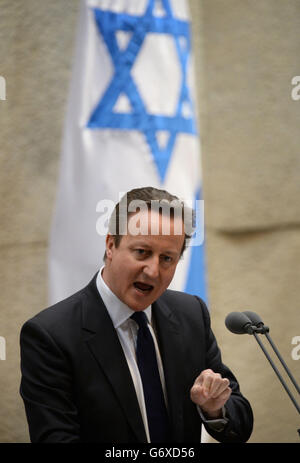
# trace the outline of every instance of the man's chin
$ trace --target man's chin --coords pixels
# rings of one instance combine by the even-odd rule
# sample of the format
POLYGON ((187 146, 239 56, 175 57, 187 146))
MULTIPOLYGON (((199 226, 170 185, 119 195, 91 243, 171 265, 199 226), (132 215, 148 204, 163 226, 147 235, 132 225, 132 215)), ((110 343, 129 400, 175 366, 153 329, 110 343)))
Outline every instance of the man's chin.
POLYGON ((129 306, 132 310, 137 311, 142 311, 144 310, 151 305, 154 301, 153 299, 149 299, 149 301, 139 302, 135 300, 131 301, 130 305, 129 306))
POLYGON ((134 288, 134 293, 130 299, 130 303, 128 304, 131 309, 135 311, 142 311, 146 309, 148 307, 158 298, 157 294, 153 290, 148 293, 142 293, 138 290, 134 288))

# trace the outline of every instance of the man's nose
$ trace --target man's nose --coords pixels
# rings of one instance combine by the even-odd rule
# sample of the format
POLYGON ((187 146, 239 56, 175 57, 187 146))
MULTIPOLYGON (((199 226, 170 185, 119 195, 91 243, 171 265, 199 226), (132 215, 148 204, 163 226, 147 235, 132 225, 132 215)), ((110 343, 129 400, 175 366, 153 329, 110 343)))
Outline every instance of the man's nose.
POLYGON ((158 277, 159 275, 159 265, 160 263, 159 256, 152 256, 147 262, 143 270, 144 270, 144 272, 149 278, 154 279, 158 277))

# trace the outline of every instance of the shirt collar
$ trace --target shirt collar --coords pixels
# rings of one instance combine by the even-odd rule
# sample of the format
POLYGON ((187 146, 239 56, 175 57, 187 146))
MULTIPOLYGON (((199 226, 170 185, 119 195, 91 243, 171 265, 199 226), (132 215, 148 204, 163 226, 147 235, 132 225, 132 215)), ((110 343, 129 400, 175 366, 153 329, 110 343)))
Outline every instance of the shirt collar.
MULTIPOLYGON (((131 308, 121 301, 112 291, 103 280, 102 274, 104 267, 103 265, 98 273, 96 281, 97 288, 100 295, 105 305, 112 320, 114 327, 117 328, 122 325, 125 321, 129 319, 134 312, 131 308)), ((149 323, 151 324, 152 307, 150 306, 143 310, 147 317, 149 323)))

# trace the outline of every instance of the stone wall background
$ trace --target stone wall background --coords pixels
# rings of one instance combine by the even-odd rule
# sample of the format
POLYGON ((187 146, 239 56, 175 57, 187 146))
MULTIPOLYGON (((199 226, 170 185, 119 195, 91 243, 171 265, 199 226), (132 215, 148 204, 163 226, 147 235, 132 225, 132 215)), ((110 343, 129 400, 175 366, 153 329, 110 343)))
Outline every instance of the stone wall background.
POLYGON ((0 0, 0 74, 6 78, 6 101, 0 101, 0 212, 0 280, 1 290, 0 313, 0 335, 6 338, 6 360, 0 362, 0 408, 1 412, 0 429, 0 442, 28 442, 29 438, 23 403, 19 394, 20 375, 19 336, 21 327, 25 321, 47 305, 47 262, 48 238, 55 198, 64 114, 67 97, 79 4, 78 0, 55 0, 50 2, 38 0, 0 0))
MULTIPOLYGON (((253 406, 256 426, 249 442, 297 442, 298 414, 253 337, 232 335, 224 326, 225 316, 232 311, 251 310, 258 313, 271 329, 270 335, 299 383, 300 377, 300 362, 291 358, 291 339, 300 333, 300 296, 299 287, 300 265, 300 103, 291 99, 291 78, 300 74, 299 46, 300 2, 296 0, 285 2, 278 0, 204 0, 200 2, 190 1, 193 16, 194 46, 197 72, 200 125, 202 140, 202 152, 210 307, 213 321, 212 325, 222 350, 224 363, 229 364, 238 377, 242 390, 253 406)), ((298 396, 292 385, 291 391, 298 396)), ((286 377, 280 365, 279 370, 286 377)))
MULTIPOLYGON (((299 288, 300 266, 300 155, 300 103, 291 99, 291 78, 300 74, 300 0, 189 0, 193 19, 194 49, 200 130, 201 136, 205 208, 209 299, 213 327, 223 353, 223 359, 237 375, 242 390, 253 406, 256 426, 249 442, 298 442, 299 419, 296 411, 252 337, 234 335, 225 330, 224 321, 227 313, 236 310, 254 310, 271 326, 271 335, 295 377, 300 383, 300 361, 291 359, 292 337, 300 335, 300 301, 299 288)), ((28 442, 29 438, 23 405, 18 391, 20 379, 19 358, 19 333, 23 322, 47 305, 47 262, 48 236, 55 198, 63 120, 69 82, 79 0, 0 0, 0 74, 6 78, 6 101, 0 101, 0 279, 1 289, 0 312, 0 335, 6 338, 6 361, 0 361, 0 442, 28 442)))

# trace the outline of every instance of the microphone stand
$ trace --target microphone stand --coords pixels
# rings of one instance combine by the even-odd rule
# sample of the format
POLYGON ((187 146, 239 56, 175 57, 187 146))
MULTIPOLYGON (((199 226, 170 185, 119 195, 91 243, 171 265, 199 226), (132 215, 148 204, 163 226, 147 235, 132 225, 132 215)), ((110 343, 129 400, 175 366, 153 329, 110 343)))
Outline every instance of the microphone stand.
POLYGON ((294 385, 298 393, 299 395, 300 393, 300 389, 296 381, 292 375, 290 371, 285 362, 281 356, 279 352, 271 338, 268 332, 270 328, 264 327, 268 329, 267 330, 265 333, 265 335, 274 351, 276 354, 281 363, 284 368, 290 379, 294 385))
MULTIPOLYGON (((253 334, 257 342, 268 360, 281 383, 291 400, 300 415, 300 407, 292 394, 289 389, 287 385, 274 363, 271 358, 260 339, 259 338, 258 334, 265 334, 270 344, 289 376, 296 388, 299 394, 299 387, 296 382, 288 368, 268 334, 269 328, 265 326, 260 327, 252 326, 253 331, 248 334, 253 334)), ((300 428, 297 431, 300 437, 300 428)))

